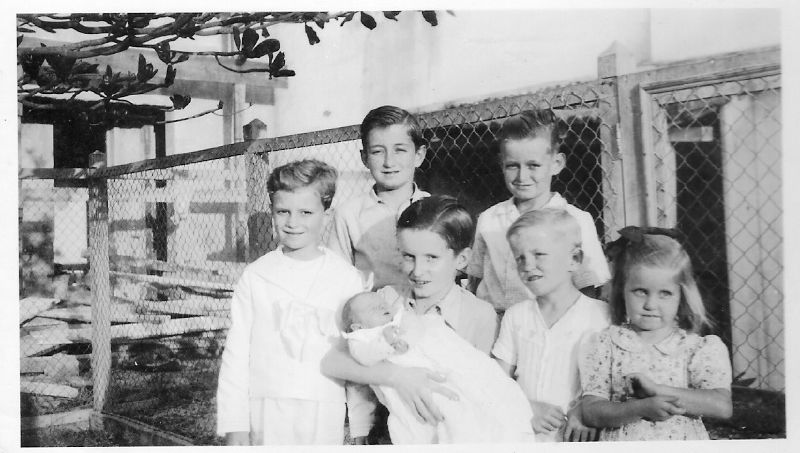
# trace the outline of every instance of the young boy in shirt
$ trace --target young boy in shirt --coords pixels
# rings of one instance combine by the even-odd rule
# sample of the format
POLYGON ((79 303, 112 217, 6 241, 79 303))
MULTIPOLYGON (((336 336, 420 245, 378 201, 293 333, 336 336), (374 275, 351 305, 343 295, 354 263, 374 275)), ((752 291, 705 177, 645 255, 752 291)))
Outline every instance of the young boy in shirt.
POLYGON ((418 188, 414 182, 415 169, 421 165, 425 157, 426 149, 421 127, 415 118, 407 111, 395 106, 383 106, 372 110, 365 116, 360 128, 363 147, 361 154, 362 161, 376 182, 368 194, 349 199, 335 209, 333 231, 328 241, 328 247, 341 255, 361 272, 366 282, 373 278, 373 289, 379 289, 388 285, 401 285, 406 283, 407 277, 400 269, 401 258, 397 248, 395 224, 401 212, 413 202, 430 195, 418 188))
POLYGON ((609 304, 582 294, 574 284, 573 273, 580 268, 582 255, 580 227, 574 217, 563 209, 545 208, 524 213, 508 228, 507 237, 521 279, 534 297, 510 307, 502 320, 499 336, 493 347, 492 354, 503 369, 519 383, 531 404, 534 416, 532 422, 537 441, 581 441, 594 440, 597 431, 583 424, 578 400, 581 389, 577 359, 580 345, 589 334, 602 330, 610 324, 609 304))
POLYGON ((580 227, 583 261, 573 274, 573 281, 578 288, 593 288, 603 285, 611 277, 591 215, 570 204, 558 193, 551 191, 551 180, 564 168, 565 156, 558 151, 559 133, 556 116, 549 110, 524 111, 524 112, 504 122, 499 134, 500 157, 505 183, 512 197, 489 208, 479 215, 472 256, 466 271, 470 278, 470 287, 478 297, 491 303, 500 314, 513 305, 524 300, 531 299, 530 293, 518 276, 515 262, 506 239, 506 232, 511 224, 525 212, 545 208, 559 208, 565 210, 576 219, 580 227))

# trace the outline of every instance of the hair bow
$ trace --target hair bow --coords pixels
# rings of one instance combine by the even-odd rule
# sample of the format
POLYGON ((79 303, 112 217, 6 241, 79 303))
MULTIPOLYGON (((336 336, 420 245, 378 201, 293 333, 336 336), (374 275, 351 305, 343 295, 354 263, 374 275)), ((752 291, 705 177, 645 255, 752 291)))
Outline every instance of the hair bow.
POLYGON ((654 235, 663 235, 674 239, 683 244, 683 236, 681 232, 673 228, 650 227, 628 226, 618 230, 620 237, 606 245, 606 254, 611 261, 616 261, 619 256, 625 249, 629 243, 642 243, 645 234, 654 235))

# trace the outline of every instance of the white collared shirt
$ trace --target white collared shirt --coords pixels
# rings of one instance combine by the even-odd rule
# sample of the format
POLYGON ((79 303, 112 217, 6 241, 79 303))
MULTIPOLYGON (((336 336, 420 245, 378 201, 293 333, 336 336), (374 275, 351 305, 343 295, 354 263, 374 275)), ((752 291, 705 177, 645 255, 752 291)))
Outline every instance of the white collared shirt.
POLYGON ((362 274, 364 281, 369 281, 369 275, 373 274, 374 281, 373 288, 378 289, 387 285, 404 285, 407 281, 407 277, 400 269, 402 258, 398 250, 396 235, 396 222, 402 212, 413 202, 431 195, 419 189, 415 184, 411 197, 396 210, 390 209, 378 196, 373 187, 367 194, 347 200, 334 210, 333 228, 327 244, 330 249, 339 254, 356 267, 362 274))
MULTIPOLYGON (((475 239, 471 259, 466 271, 470 275, 482 279, 476 291, 478 297, 491 303, 497 310, 502 311, 519 302, 534 298, 518 275, 515 261, 506 237, 506 232, 511 225, 521 214, 511 198, 489 208, 478 216, 475 239)), ((552 197, 542 208, 560 208, 565 210, 577 220, 580 226, 583 255, 583 261, 577 272, 573 274, 573 282, 577 288, 602 285, 610 279, 610 272, 591 215, 570 204, 558 193, 553 193, 552 197)))
POLYGON ((608 305, 602 301, 581 295, 575 302, 553 325, 549 327, 535 301, 530 300, 514 305, 506 311, 501 323, 500 333, 492 350, 493 356, 515 367, 514 376, 526 395, 531 400, 544 402, 558 406, 566 413, 571 402, 580 395, 581 386, 578 362, 578 356, 581 343, 593 333, 600 331, 610 325, 610 314, 608 305))

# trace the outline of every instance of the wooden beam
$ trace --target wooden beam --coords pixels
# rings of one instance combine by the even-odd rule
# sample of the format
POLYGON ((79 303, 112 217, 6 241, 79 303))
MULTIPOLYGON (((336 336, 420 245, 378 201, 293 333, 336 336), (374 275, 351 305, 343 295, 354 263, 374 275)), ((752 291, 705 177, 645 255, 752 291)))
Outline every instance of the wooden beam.
POLYGON ((137 308, 154 312, 181 315, 196 315, 194 316, 209 315, 226 316, 230 309, 230 299, 218 299, 197 298, 193 299, 160 301, 141 301, 135 302, 137 308))
POLYGON ((28 297, 19 301, 19 320, 20 324, 35 317, 40 313, 47 310, 58 302, 58 300, 51 298, 28 297))
MULTIPOLYGON (((112 304, 109 309, 111 322, 124 323, 139 323, 143 322, 156 323, 164 322, 170 320, 169 316, 149 314, 137 312, 135 306, 128 304, 112 304)), ((91 322, 91 307, 84 305, 74 307, 51 309, 40 314, 41 317, 64 320, 79 321, 88 323, 91 322)))
POLYGON ((92 413, 92 408, 84 408, 65 412, 21 418, 21 430, 40 429, 45 429, 57 426, 71 424, 88 423, 92 413))
POLYGON ((58 384, 39 381, 21 380, 20 383, 20 392, 25 393, 70 398, 74 398, 78 396, 78 390, 69 386, 58 384))

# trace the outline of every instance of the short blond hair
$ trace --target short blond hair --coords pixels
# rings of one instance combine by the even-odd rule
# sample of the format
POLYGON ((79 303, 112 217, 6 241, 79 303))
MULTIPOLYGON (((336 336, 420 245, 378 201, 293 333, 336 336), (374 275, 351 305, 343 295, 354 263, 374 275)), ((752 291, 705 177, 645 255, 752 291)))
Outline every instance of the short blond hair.
POLYGON ((544 208, 526 212, 513 222, 506 234, 507 240, 516 235, 523 229, 545 227, 549 228, 555 233, 556 237, 564 239, 571 245, 575 247, 581 247, 581 233, 580 226, 576 219, 564 209, 556 208, 544 208))

